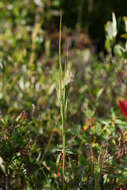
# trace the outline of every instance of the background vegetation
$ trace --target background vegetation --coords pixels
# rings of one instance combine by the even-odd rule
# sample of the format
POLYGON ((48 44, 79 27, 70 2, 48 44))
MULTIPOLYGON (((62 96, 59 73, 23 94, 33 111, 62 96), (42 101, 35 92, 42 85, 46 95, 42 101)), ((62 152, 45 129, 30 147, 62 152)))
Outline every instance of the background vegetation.
POLYGON ((0 189, 4 190, 51 190, 55 189, 80 190, 84 189, 93 190, 118 190, 127 188, 127 130, 127 122, 120 112, 118 105, 118 99, 122 98, 126 100, 127 94, 126 86, 127 82, 127 43, 126 45, 127 31, 126 1, 113 0, 111 1, 75 0, 71 1, 59 0, 24 0, 20 1, 16 0, 5 0, 0 2, 0 136, 0 189), (66 137, 65 150, 65 159, 63 155, 62 138, 62 129, 61 116, 66 116, 66 123, 64 123, 64 132, 66 137), (62 11, 62 40, 59 45, 60 8, 62 11), (63 187, 62 172, 63 157, 65 161, 64 185, 63 187), (68 104, 68 109, 65 111, 66 99, 68 104), (63 73, 60 75, 60 64, 63 73), (61 108, 59 105, 63 100, 61 108))

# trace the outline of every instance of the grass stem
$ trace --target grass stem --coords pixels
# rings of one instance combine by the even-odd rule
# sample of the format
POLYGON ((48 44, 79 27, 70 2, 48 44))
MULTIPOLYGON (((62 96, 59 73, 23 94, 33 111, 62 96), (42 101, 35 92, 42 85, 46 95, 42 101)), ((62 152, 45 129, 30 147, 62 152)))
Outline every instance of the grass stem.
POLYGON ((62 13, 60 10, 60 22, 59 39, 59 72, 58 87, 57 91, 58 97, 60 108, 61 119, 62 129, 62 162, 63 160, 62 165, 62 176, 63 190, 65 189, 65 158, 66 156, 65 143, 66 145, 65 140, 65 125, 67 110, 67 105, 66 88, 66 66, 65 64, 65 69, 63 69, 61 59, 61 33, 62 17, 62 13))

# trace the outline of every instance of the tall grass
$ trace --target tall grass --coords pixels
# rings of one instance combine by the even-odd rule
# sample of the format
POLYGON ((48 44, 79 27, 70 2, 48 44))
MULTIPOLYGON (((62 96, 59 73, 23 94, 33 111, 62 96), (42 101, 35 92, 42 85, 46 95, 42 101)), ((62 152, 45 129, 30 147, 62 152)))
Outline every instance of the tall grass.
POLYGON ((62 131, 61 129, 62 135, 62 177, 63 185, 63 189, 65 189, 65 157, 66 153, 65 146, 65 128, 67 113, 67 104, 66 87, 66 80, 67 70, 67 66, 66 64, 68 63, 65 63, 65 67, 62 66, 61 56, 62 58, 61 51, 61 33, 62 17, 62 12, 60 12, 60 21, 59 38, 59 69, 58 78, 57 95, 58 99, 60 108, 61 119, 62 131))

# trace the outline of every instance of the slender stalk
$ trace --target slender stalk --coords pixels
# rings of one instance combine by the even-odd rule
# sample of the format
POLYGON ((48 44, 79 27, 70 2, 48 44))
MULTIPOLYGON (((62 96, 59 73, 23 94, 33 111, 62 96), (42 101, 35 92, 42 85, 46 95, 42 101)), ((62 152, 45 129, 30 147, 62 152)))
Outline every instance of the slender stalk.
POLYGON ((65 146, 65 124, 66 116, 67 106, 66 89, 66 66, 64 70, 62 67, 61 56, 61 33, 62 17, 62 12, 60 12, 60 22, 59 39, 59 73, 58 90, 58 97, 60 108, 61 119, 62 125, 62 176, 63 190, 65 189, 65 182, 64 178, 65 174, 65 159, 66 155, 65 146))
POLYGON ((62 167, 63 173, 63 190, 64 190, 64 180, 65 166, 65 134, 64 125, 64 121, 63 119, 62 126, 62 148, 63 146, 62 150, 63 164, 63 169, 62 167))
POLYGON ((60 75, 60 79, 62 76, 62 69, 61 56, 61 33, 62 19, 62 11, 60 11, 60 24, 59 37, 59 68, 60 74, 59 72, 60 75))

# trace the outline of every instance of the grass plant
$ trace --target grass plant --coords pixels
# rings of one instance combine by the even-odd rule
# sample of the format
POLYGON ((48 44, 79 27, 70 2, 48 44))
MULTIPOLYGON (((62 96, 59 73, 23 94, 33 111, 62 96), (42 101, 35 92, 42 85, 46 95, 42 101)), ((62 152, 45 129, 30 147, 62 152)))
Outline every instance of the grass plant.
POLYGON ((63 160, 62 165, 62 177, 63 185, 63 189, 65 189, 65 182, 64 178, 65 172, 65 157, 66 153, 65 148, 65 128, 67 113, 67 104, 66 87, 66 82, 67 66, 65 62, 65 67, 62 66, 62 62, 61 57, 62 57, 61 52, 61 33, 62 17, 62 12, 60 12, 60 22, 59 39, 59 69, 58 80, 57 95, 59 103, 60 109, 61 118, 62 132, 62 162, 63 160))

